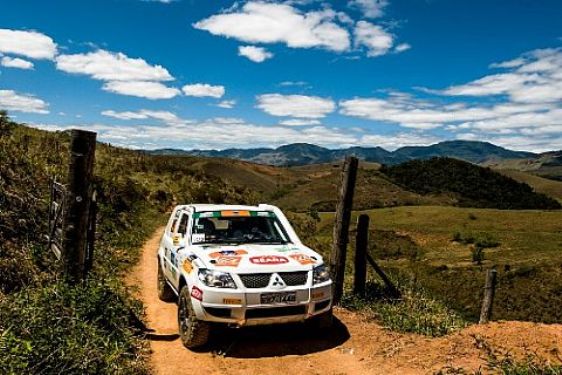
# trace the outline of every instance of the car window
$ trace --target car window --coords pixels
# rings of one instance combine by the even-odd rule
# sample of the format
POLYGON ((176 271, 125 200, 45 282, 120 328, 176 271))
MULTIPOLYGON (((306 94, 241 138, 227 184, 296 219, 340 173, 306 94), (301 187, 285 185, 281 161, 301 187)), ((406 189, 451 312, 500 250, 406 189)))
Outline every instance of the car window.
POLYGON ((267 212, 242 212, 234 214, 228 211, 214 211, 194 214, 194 221, 192 241, 194 244, 211 243, 256 243, 269 244, 280 243, 282 244, 290 242, 289 237, 281 224, 274 214, 267 212))
POLYGON ((182 237, 186 235, 189 219, 189 215, 187 214, 183 214, 181 217, 181 219, 179 221, 178 227, 175 232, 176 233, 180 234, 182 237))

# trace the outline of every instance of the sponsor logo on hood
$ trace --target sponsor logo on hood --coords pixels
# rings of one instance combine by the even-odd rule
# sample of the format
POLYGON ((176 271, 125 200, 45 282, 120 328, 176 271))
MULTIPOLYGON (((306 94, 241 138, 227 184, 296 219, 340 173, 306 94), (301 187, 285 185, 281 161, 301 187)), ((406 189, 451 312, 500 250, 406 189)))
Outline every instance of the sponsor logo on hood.
POLYGON ((249 259, 251 263, 256 264, 262 265, 266 265, 285 264, 289 262, 289 259, 283 256, 270 255, 266 255, 264 256, 258 256, 250 257, 249 259))

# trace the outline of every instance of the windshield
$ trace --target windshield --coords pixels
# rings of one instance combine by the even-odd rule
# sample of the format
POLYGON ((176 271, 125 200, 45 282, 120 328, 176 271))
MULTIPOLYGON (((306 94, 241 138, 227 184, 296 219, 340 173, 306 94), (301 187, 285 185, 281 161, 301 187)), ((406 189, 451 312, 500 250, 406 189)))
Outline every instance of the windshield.
POLYGON ((209 212, 195 213, 192 234, 192 244, 219 243, 227 243, 240 244, 249 243, 272 244, 285 244, 290 242, 288 235, 275 215, 270 212, 264 212, 238 211, 234 213, 226 211, 218 211, 214 212, 209 212))

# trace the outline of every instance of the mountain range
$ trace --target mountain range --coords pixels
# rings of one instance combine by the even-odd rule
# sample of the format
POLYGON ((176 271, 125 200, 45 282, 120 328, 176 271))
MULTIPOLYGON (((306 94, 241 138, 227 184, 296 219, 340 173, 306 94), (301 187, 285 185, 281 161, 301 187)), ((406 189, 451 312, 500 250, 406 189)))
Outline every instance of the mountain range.
POLYGON ((350 155, 355 156, 362 160, 372 162, 389 165, 393 165, 416 159, 428 159, 434 157, 450 157, 460 159, 478 164, 511 159, 534 159, 540 155, 535 153, 511 150, 486 142, 456 140, 442 142, 428 146, 413 146, 403 147, 393 151, 388 151, 380 147, 353 147, 342 149, 330 149, 307 143, 296 143, 273 148, 238 149, 234 148, 222 150, 194 150, 160 149, 149 151, 150 154, 163 155, 183 155, 226 158, 242 160, 257 163, 278 166, 292 166, 336 162, 350 155))

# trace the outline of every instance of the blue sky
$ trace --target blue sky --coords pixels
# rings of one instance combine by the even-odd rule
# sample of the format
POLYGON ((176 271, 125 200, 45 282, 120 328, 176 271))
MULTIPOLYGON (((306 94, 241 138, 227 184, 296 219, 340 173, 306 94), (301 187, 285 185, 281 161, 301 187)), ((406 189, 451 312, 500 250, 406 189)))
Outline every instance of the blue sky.
POLYGON ((0 14, 0 105, 16 119, 47 130, 82 128, 97 131, 100 140, 133 148, 214 148, 276 146, 293 142, 309 142, 333 148, 355 145, 394 148, 408 145, 429 144, 448 139, 484 140, 515 149, 539 151, 562 148, 562 2, 523 0, 357 0, 325 2, 314 0, 265 1, 153 0, 102 0, 60 1, 4 0, 0 14))

